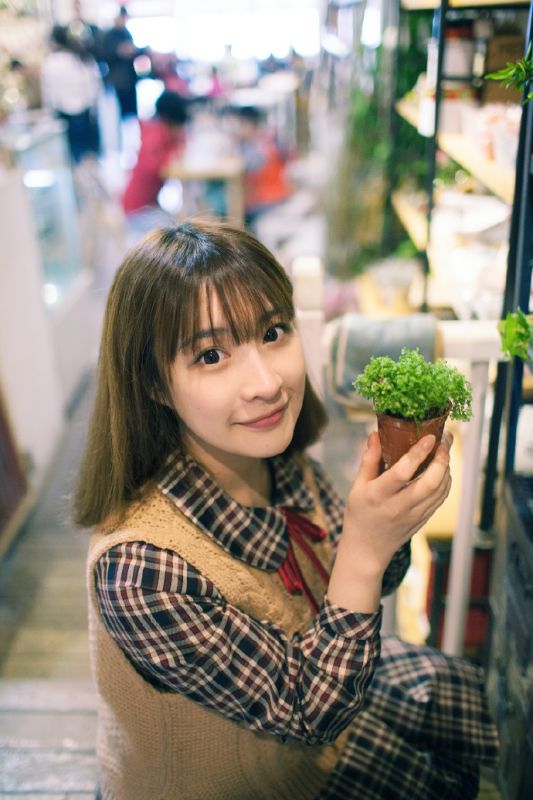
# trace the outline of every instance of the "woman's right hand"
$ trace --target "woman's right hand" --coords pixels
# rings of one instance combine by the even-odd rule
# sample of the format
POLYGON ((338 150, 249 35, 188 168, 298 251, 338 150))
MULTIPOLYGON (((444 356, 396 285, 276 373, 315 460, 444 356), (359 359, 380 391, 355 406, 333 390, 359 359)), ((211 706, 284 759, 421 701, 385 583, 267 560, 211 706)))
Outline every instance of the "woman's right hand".
POLYGON ((328 599, 341 607, 360 612, 374 611, 379 607, 382 577, 395 552, 413 536, 428 520, 448 495, 451 485, 449 455, 453 437, 446 431, 434 458, 424 473, 413 481, 413 476, 434 445, 434 436, 425 436, 410 449, 398 462, 385 472, 381 472, 381 448, 378 434, 374 433, 369 437, 359 470, 349 494, 345 512, 343 533, 339 541, 336 558, 328 589, 328 599))

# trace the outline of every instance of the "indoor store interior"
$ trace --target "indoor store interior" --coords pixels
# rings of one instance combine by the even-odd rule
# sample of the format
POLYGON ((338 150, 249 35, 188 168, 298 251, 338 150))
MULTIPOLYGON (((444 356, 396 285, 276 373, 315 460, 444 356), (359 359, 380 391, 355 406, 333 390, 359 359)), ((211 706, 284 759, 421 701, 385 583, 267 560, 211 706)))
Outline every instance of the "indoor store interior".
POLYGON ((472 417, 445 424, 453 434, 451 494, 411 542, 411 563, 399 588, 384 603, 383 632, 464 657, 481 668, 500 743, 499 767, 481 770, 480 800, 528 800, 533 797, 533 317, 531 313, 533 246, 533 28, 533 5, 525 0, 130 0, 122 6, 107 0, 0 0, 0 800, 90 800, 97 790, 96 697, 90 669, 86 573, 89 533, 72 522, 72 497, 95 393, 99 344, 106 299, 119 264, 148 231, 192 219, 218 219, 248 230, 270 249, 293 282, 297 321, 310 377, 328 412, 328 427, 310 454, 323 464, 340 496, 346 499, 377 416, 353 385, 371 356, 397 357, 403 347, 418 348, 429 360, 444 359, 464 374, 472 384, 472 417), (520 324, 522 351, 507 349, 520 324), (128 47, 127 67, 121 72, 122 47, 128 47))

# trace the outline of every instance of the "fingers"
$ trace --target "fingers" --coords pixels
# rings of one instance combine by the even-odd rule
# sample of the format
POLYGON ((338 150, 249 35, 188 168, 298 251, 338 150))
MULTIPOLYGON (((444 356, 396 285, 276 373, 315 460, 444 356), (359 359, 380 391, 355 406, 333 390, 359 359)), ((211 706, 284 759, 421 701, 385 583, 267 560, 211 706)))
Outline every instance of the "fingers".
POLYGON ((454 437, 449 431, 445 431, 433 459, 428 467, 428 469, 435 464, 437 465, 442 464, 447 465, 449 462, 449 456, 454 437))
POLYGON ((442 490, 438 494, 424 511, 421 515, 417 530, 423 528, 437 510, 444 502, 448 496, 451 488, 452 482, 451 476, 448 474, 443 484, 442 490))
POLYGON ((419 440, 399 461, 387 470, 382 477, 383 481, 388 483, 390 487, 398 490, 402 488, 412 479, 414 474, 418 468, 428 456, 432 449, 435 443, 435 436, 431 435, 426 435, 419 440))
MULTIPOLYGON (((434 435, 427 435, 421 439, 392 467, 385 474, 385 479, 396 485, 396 491, 404 488, 412 479, 415 472, 428 456, 434 446, 435 440, 434 435)), ((448 468, 450 451, 453 441, 453 436, 450 432, 445 431, 433 458, 425 471, 417 480, 427 482, 430 490, 441 482, 443 471, 448 468)))
POLYGON ((357 477, 357 481, 367 482, 373 480, 379 476, 381 467, 381 447, 378 433, 373 431, 368 438, 366 449, 363 454, 357 477))
POLYGON ((453 440, 453 436, 446 431, 433 458, 425 471, 419 476, 415 482, 422 484, 418 487, 419 496, 430 494, 438 490, 441 485, 447 470, 449 473, 450 459, 450 451, 453 440))
POLYGON ((411 510, 410 515, 413 519, 413 522, 409 529, 409 533, 407 538, 411 538, 416 532, 423 528, 440 506, 441 506, 448 496, 452 485, 452 478, 448 470, 437 494, 432 496, 431 499, 419 504, 411 510))

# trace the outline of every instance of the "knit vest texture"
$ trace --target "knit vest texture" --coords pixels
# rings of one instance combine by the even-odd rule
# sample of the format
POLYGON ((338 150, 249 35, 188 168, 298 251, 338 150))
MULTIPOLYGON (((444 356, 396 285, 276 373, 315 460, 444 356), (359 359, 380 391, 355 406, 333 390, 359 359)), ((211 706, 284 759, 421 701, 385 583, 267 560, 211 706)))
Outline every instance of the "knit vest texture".
MULTIPOLYGON (((265 572, 236 559, 190 521, 158 490, 153 490, 141 504, 132 507, 118 530, 99 528, 92 536, 88 557, 89 623, 91 664, 99 695, 99 712, 97 742, 102 800, 311 800, 317 796, 344 749, 347 730, 331 745, 317 746, 294 742, 282 742, 273 735, 256 732, 177 693, 161 691, 151 685, 138 673, 107 631, 100 616, 95 590, 93 569, 100 556, 115 545, 129 541, 145 542, 177 553, 215 584, 227 602, 256 619, 275 623, 289 636, 310 627, 314 615, 303 595, 289 594, 277 572, 265 572)), ((326 589, 308 560, 294 541, 293 547, 304 578, 320 604, 326 589)), ((305 480, 315 497, 315 508, 304 516, 323 528, 324 522, 310 468, 305 466, 305 480)), ((332 544, 326 539, 312 545, 314 551, 328 571, 333 561, 332 544)))

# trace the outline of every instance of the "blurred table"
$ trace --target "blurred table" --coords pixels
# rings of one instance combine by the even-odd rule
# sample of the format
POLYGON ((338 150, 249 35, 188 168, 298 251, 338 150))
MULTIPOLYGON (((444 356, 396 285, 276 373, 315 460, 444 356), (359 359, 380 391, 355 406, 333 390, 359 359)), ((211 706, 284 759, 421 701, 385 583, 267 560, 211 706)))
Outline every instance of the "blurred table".
POLYGON ((225 183, 226 192, 227 218, 236 225, 244 226, 244 187, 243 183, 244 171, 244 165, 242 159, 237 156, 219 156, 200 160, 186 158, 171 161, 167 164, 165 175, 167 179, 176 179, 182 182, 184 193, 184 205, 186 212, 190 209, 192 196, 191 187, 195 182, 214 181, 221 181, 225 183))

